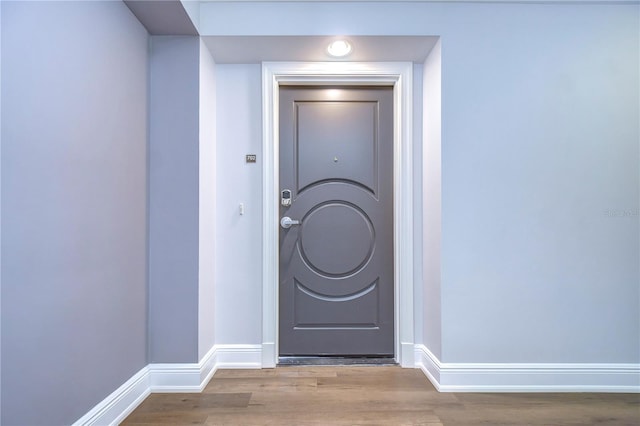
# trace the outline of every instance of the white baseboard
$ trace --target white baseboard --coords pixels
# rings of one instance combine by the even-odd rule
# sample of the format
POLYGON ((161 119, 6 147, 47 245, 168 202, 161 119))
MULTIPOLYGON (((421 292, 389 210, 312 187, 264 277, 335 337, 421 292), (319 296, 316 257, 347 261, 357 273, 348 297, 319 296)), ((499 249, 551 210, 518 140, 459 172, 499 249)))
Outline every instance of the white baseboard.
POLYGON ((85 415, 74 423, 73 426, 97 425, 117 425, 123 420, 150 394, 149 381, 149 371, 147 365, 125 383, 99 403, 85 415))
POLYGON ((423 345, 415 345, 416 367, 421 368, 437 390, 443 392, 611 392, 640 393, 640 364, 511 364, 489 363, 443 363, 423 345))
POLYGON ((126 418, 151 393, 177 393, 186 392, 195 393, 202 392, 218 368, 262 368, 262 356, 261 345, 216 345, 197 363, 149 364, 73 424, 73 426, 116 425, 126 418))
MULTIPOLYGON (((439 391, 444 392, 617 392, 640 393, 640 364, 523 364, 443 363, 423 345, 414 345, 415 367, 420 368, 439 391)), ((141 370, 76 422, 72 426, 99 425, 117 425, 139 405, 152 392, 202 392, 217 369, 222 368, 263 368, 263 354, 262 345, 215 345, 199 363, 165 364, 150 364, 141 370)), ((403 357, 408 362, 410 358, 403 357)))
POLYGON ((262 368, 262 345, 216 345, 216 368, 239 369, 258 369, 262 368))
POLYGON ((262 342, 262 368, 275 368, 276 366, 278 356, 277 355, 276 346, 274 342, 262 342))
POLYGON ((409 343, 401 342, 400 345, 400 353, 396 360, 400 365, 401 367, 406 368, 415 368, 415 353, 414 349, 415 345, 413 343, 409 343))

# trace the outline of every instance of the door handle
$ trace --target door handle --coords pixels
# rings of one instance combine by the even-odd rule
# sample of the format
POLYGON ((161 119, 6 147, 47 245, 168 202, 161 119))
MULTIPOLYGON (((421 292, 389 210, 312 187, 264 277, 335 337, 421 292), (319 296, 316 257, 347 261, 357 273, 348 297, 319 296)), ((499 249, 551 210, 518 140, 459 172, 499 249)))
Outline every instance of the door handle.
POLYGON ((281 228, 287 229, 294 225, 300 225, 300 221, 298 220, 294 220, 287 216, 286 216, 281 219, 280 224, 283 227, 281 228))

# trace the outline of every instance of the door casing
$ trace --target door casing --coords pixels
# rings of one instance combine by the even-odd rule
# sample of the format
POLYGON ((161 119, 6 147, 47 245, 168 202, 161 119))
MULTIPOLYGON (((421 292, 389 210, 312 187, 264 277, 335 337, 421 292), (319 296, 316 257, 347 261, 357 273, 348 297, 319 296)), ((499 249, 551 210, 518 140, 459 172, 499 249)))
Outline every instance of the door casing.
POLYGON ((278 356, 278 289, 279 239, 278 235, 279 217, 279 125, 279 85, 339 85, 360 86, 393 85, 394 111, 394 156, 393 161, 394 219, 395 359, 403 367, 415 368, 414 353, 414 329, 413 228, 412 103, 412 62, 365 63, 361 62, 264 62, 262 67, 263 113, 263 259, 262 368, 275 368, 278 356))

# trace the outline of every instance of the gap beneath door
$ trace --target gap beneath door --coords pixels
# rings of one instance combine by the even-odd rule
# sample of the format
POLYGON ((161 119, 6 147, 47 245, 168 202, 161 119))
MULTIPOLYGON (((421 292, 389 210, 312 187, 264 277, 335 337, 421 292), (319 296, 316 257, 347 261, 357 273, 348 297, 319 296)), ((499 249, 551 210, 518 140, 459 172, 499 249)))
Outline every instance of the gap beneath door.
POLYGON ((350 366, 367 365, 382 365, 389 366, 398 364, 393 357, 365 357, 359 356, 347 357, 325 356, 284 356, 278 358, 278 366, 303 366, 307 365, 312 366, 339 366, 346 365, 350 366))

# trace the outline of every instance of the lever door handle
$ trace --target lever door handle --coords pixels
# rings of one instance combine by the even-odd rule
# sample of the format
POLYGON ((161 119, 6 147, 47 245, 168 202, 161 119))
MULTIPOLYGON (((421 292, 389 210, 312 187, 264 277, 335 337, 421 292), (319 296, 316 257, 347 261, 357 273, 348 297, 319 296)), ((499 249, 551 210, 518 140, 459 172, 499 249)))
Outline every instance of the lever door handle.
POLYGON ((298 220, 294 220, 287 216, 286 216, 281 219, 280 224, 283 227, 281 228, 287 229, 294 225, 300 225, 300 221, 298 220))

